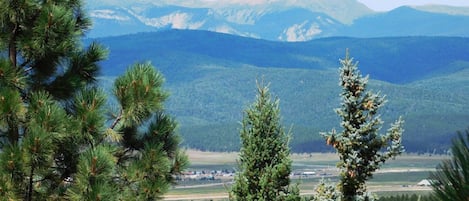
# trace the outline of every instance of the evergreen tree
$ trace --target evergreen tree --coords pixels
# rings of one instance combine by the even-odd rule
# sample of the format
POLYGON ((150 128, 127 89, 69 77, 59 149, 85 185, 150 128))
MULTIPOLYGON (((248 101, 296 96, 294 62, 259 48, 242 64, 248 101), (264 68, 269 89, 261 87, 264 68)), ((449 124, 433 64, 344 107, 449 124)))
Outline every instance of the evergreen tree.
POLYGON ((289 190, 290 181, 289 177, 291 170, 291 161, 289 157, 289 152, 288 141, 289 137, 280 124, 280 116, 279 103, 278 99, 272 100, 268 87, 262 83, 257 85, 257 96, 256 100, 245 112, 240 133, 242 145, 240 152, 240 167, 230 194, 232 200, 299 200, 299 191, 296 189, 289 190))
POLYGON ((398 155, 403 151, 401 140, 403 120, 400 118, 391 126, 385 135, 378 135, 378 133, 383 121, 377 115, 378 110, 385 102, 385 98, 378 93, 374 93, 366 90, 368 77, 363 78, 358 70, 357 64, 349 56, 347 51, 345 59, 340 61, 342 65, 340 69, 340 85, 342 88, 341 96, 342 100, 341 107, 336 110, 337 113, 342 120, 341 125, 343 130, 339 132, 333 131, 321 134, 326 138, 327 144, 333 146, 337 151, 340 158, 337 166, 340 170, 340 181, 338 185, 338 189, 342 194, 345 201, 358 200, 366 200, 373 199, 366 192, 365 181, 372 177, 373 172, 379 168, 385 161, 398 155))
POLYGON ((434 196, 440 201, 467 201, 469 198, 469 130, 466 130, 465 134, 458 132, 457 138, 453 139, 451 151, 452 151, 452 159, 443 161, 442 163, 437 166, 436 171, 430 174, 430 178, 433 182, 432 183, 432 187, 434 191, 434 196))
POLYGON ((326 181, 322 180, 321 180, 314 190, 314 196, 310 198, 307 198, 307 200, 316 201, 339 201, 341 198, 341 193, 336 191, 335 187, 331 184, 330 183, 326 183, 326 181))
POLYGON ((80 43, 80 39, 92 24, 84 12, 81 0, 42 1, 28 0, 16 0, 14 1, 0 1, 0 49, 0 196, 2 200, 61 200, 65 198, 73 200, 118 200, 130 195, 147 200, 158 199, 173 181, 173 175, 181 172, 187 165, 187 157, 178 149, 179 139, 175 134, 176 122, 164 113, 163 104, 167 95, 162 89, 163 77, 149 64, 136 64, 124 75, 116 80, 115 93, 120 107, 117 115, 106 117, 106 94, 96 86, 96 79, 99 69, 98 62, 104 60, 107 53, 100 45, 93 43, 85 49, 80 43), (126 192, 126 196, 117 192, 126 192), (145 164, 139 166, 133 164, 145 164))

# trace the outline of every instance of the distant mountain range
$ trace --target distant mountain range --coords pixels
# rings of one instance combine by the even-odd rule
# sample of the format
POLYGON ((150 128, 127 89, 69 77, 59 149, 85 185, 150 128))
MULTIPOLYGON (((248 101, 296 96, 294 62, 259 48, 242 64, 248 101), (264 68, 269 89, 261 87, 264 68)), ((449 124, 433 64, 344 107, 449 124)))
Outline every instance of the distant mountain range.
POLYGON ((324 37, 339 36, 363 37, 404 36, 469 36, 469 9, 438 6, 413 8, 409 7, 402 7, 388 12, 380 13, 374 12, 355 0, 307 0, 285 1, 274 1, 270 4, 248 5, 233 4, 222 6, 210 1, 181 1, 177 3, 169 3, 162 1, 155 3, 148 1, 126 1, 108 0, 106 1, 88 1, 88 10, 94 22, 94 26, 88 34, 90 38, 174 29, 204 30, 262 39, 278 41, 305 41, 324 37))
POLYGON ((339 98, 338 74, 339 58, 343 57, 347 48, 359 64, 360 71, 371 76, 370 88, 387 95, 389 102, 381 112, 385 121, 383 130, 401 114, 405 120, 404 144, 409 152, 444 152, 449 146, 450 140, 457 130, 464 130, 469 124, 469 38, 459 37, 388 37, 366 38, 337 37, 316 39, 306 42, 289 43, 256 39, 206 31, 184 30, 168 30, 152 33, 144 33, 114 37, 99 38, 98 40, 110 49, 110 58, 102 63, 102 83, 107 86, 111 84, 114 77, 122 74, 128 66, 137 61, 150 60, 164 75, 167 81, 165 85, 171 95, 166 108, 180 123, 180 131, 183 136, 185 145, 194 148, 206 150, 231 151, 239 150, 238 122, 242 120, 243 109, 255 99, 255 79, 264 78, 267 82, 271 82, 271 91, 280 98, 283 121, 286 128, 293 128, 292 150, 296 152, 317 151, 328 151, 318 133, 340 127, 334 108, 340 107, 339 98))

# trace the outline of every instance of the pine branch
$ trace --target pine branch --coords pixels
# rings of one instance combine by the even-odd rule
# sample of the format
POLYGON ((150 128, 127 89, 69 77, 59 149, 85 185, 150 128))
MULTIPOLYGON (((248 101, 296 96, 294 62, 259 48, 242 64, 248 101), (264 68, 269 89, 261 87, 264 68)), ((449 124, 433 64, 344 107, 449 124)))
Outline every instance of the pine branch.
POLYGON ((24 70, 25 73, 30 73, 33 69, 32 65, 31 67, 29 67, 25 69, 24 70))
POLYGON ((121 109, 118 115, 115 119, 113 123, 111 124, 110 129, 114 129, 117 124, 122 120, 123 110, 121 109))

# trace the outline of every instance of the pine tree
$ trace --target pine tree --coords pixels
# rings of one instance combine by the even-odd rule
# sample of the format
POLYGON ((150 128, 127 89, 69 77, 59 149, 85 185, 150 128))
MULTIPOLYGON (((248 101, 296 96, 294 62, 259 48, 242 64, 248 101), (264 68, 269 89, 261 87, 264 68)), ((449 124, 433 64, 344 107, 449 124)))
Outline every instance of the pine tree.
POLYGON ((314 196, 310 197, 311 198, 306 198, 306 200, 317 201, 339 201, 341 198, 341 193, 336 191, 336 189, 334 185, 328 182, 327 182, 323 179, 322 179, 315 188, 314 191, 314 196))
POLYGON ((131 193, 135 197, 150 200, 156 199, 166 192, 169 186, 174 180, 173 175, 181 172, 187 165, 187 158, 179 148, 179 139, 175 133, 176 123, 174 119, 165 114, 163 104, 168 94, 162 90, 163 76, 150 64, 136 64, 124 75, 116 80, 114 94, 118 100, 119 108, 116 116, 107 116, 108 110, 106 93, 96 84, 96 77, 99 71, 98 62, 106 58, 106 49, 94 42, 84 49, 79 41, 92 24, 83 10, 82 0, 41 1, 25 0, 15 1, 0 1, 0 49, 0 200, 61 200, 65 199, 78 200, 122 200, 131 193))
MULTIPOLYGON (((114 89, 120 107, 109 128, 92 126, 92 130, 87 126, 83 128, 83 138, 88 149, 80 155, 78 162, 78 168, 72 184, 65 193, 67 198, 71 200, 114 200, 159 200, 174 182, 174 176, 181 173, 188 165, 187 157, 179 148, 180 141, 175 132, 177 124, 174 119, 164 113, 162 102, 167 98, 167 93, 161 89, 164 77, 148 63, 134 65, 122 76, 116 79, 114 89)), ((83 104, 82 97, 92 97, 99 93, 92 93, 80 96, 75 105, 75 111, 89 111, 101 102, 96 100, 88 101, 91 105, 83 104)), ((92 123, 104 113, 86 113, 85 119, 89 119, 92 123)))
POLYGON ((402 153, 403 149, 401 142, 403 121, 400 117, 395 123, 393 123, 385 135, 378 134, 382 121, 377 114, 379 108, 386 102, 385 98, 378 93, 374 93, 366 90, 368 77, 363 78, 358 70, 357 64, 349 56, 347 51, 345 59, 340 61, 342 65, 340 69, 340 85, 342 88, 341 96, 342 100, 341 107, 336 110, 337 113, 342 120, 341 125, 343 130, 339 132, 333 131, 321 134, 326 138, 327 144, 333 146, 337 151, 340 158, 337 166, 340 170, 340 181, 338 185, 338 189, 342 194, 345 201, 358 200, 369 200, 373 198, 367 196, 365 182, 372 177, 373 172, 379 168, 385 161, 402 153))
POLYGON ((457 137, 453 139, 451 148, 452 158, 451 160, 446 160, 441 163, 437 166, 436 171, 430 174, 430 178, 433 182, 432 183, 432 187, 434 191, 434 196, 440 201, 467 201, 469 197, 469 130, 466 130, 464 134, 459 131, 457 137))
POLYGON ((291 161, 289 157, 289 148, 288 146, 289 136, 284 130, 280 123, 280 116, 279 103, 278 99, 272 100, 268 87, 262 83, 257 85, 257 96, 256 100, 245 112, 240 133, 242 145, 240 152, 240 165, 239 170, 235 178, 235 182, 231 190, 230 196, 232 200, 299 200, 299 191, 296 189, 289 189, 290 181, 289 177, 291 170, 291 161))

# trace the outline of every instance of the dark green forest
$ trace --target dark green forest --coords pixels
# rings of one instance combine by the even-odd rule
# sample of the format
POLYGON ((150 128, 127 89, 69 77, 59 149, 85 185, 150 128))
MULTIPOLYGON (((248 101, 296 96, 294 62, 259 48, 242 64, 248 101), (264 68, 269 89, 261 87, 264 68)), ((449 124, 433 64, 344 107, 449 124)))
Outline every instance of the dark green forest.
POLYGON ((361 72, 365 75, 370 75, 370 89, 386 94, 389 101, 382 109, 384 122, 388 122, 402 114, 405 120, 404 145, 407 152, 447 153, 450 141, 456 130, 463 130, 468 126, 469 118, 469 92, 469 38, 453 37, 408 37, 362 38, 334 37, 294 43, 275 42, 202 31, 173 30, 161 32, 130 35, 97 39, 110 49, 109 59, 102 62, 101 82, 105 85, 110 85, 114 76, 120 74, 131 61, 143 61, 148 60, 166 76, 166 86, 171 94, 166 109, 177 118, 180 123, 179 130, 187 147, 203 150, 222 151, 239 151, 239 133, 242 111, 256 92, 251 88, 257 78, 264 77, 266 81, 270 82, 273 95, 279 98, 283 125, 288 129, 292 129, 293 137, 291 144, 292 152, 331 151, 320 138, 319 132, 325 131, 338 125, 338 120, 333 111, 339 103, 338 72, 338 62, 347 48, 359 63, 361 72))

